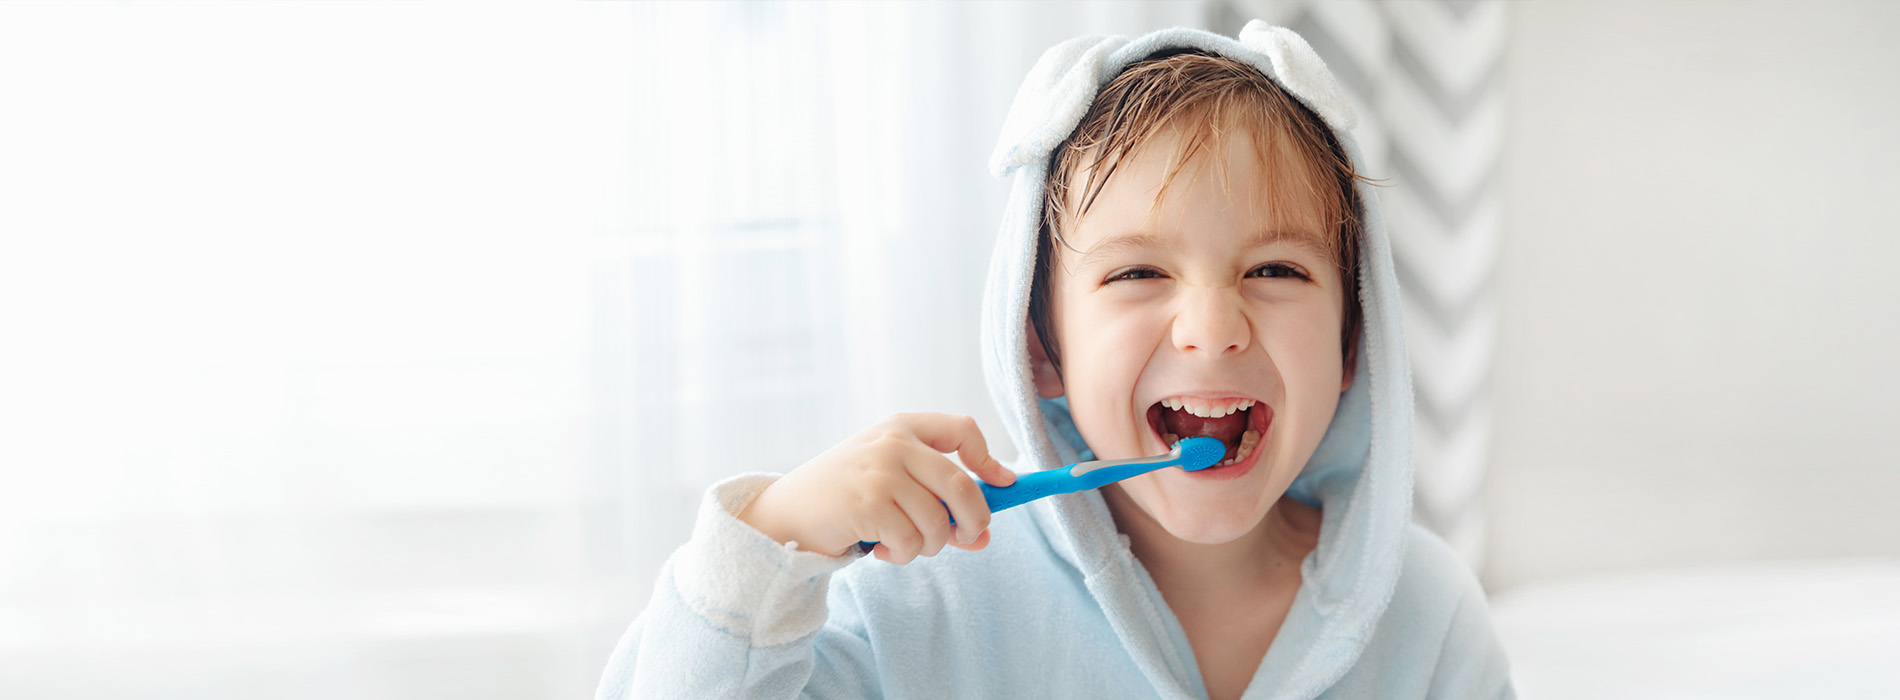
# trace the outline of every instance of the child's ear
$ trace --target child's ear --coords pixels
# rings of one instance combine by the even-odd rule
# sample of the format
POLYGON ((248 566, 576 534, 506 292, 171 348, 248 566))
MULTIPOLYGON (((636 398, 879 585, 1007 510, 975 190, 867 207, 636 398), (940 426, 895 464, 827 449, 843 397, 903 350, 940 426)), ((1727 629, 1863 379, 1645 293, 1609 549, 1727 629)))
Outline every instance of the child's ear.
POLYGON ((1032 373, 1032 378, 1039 397, 1049 399, 1056 398, 1064 395, 1062 380, 1058 371, 1050 360, 1032 321, 1025 323, 1032 373))
POLYGON ((1344 361, 1343 377, 1340 392, 1345 393, 1352 385, 1357 366, 1357 360, 1363 328, 1354 332, 1350 338, 1344 361))

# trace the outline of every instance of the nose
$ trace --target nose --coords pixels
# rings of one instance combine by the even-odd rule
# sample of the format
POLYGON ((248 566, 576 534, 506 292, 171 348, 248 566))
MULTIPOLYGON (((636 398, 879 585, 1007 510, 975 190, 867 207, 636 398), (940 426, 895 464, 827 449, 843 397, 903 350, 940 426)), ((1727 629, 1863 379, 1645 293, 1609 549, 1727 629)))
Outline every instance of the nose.
POLYGON ((1189 291, 1172 325, 1172 339, 1177 349, 1189 353, 1202 353, 1217 357, 1241 352, 1247 349, 1251 338, 1250 324, 1237 298, 1230 289, 1212 288, 1202 288, 1189 291))

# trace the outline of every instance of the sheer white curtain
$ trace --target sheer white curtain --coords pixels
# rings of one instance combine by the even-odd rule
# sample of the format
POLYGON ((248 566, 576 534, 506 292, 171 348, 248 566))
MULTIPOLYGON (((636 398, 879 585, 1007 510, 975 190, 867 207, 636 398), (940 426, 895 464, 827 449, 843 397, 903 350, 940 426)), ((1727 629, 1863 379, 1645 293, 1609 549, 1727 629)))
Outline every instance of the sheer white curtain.
POLYGON ((686 537, 703 486, 740 470, 786 470, 879 417, 901 409, 976 413, 1007 455, 982 387, 976 354, 977 299, 1003 192, 982 167, 1017 82, 1043 48, 1073 35, 1199 23, 1202 3, 844 4, 424 3, 0 3, 0 698, 530 698, 587 696, 611 645, 645 602, 660 561, 686 537))
POLYGON ((592 620, 585 502, 592 430, 592 237, 629 226, 632 10, 623 3, 0 3, 0 619, 0 698, 266 698, 585 697, 600 662, 580 631, 592 620))

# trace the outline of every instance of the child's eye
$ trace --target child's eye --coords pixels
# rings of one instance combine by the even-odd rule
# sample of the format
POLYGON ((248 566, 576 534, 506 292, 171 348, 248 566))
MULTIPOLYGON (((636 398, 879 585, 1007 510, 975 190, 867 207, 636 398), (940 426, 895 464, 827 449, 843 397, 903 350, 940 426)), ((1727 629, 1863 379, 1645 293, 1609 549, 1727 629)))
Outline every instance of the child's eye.
POLYGON ((1103 282, 1105 283, 1125 280, 1146 279, 1155 279, 1161 276, 1159 272, 1151 268, 1143 267, 1134 267, 1115 273, 1103 282))
POLYGON ((1248 277, 1256 277, 1275 278, 1288 277, 1300 279, 1308 279, 1306 275, 1296 267, 1283 263, 1268 263, 1255 268, 1248 273, 1248 277))

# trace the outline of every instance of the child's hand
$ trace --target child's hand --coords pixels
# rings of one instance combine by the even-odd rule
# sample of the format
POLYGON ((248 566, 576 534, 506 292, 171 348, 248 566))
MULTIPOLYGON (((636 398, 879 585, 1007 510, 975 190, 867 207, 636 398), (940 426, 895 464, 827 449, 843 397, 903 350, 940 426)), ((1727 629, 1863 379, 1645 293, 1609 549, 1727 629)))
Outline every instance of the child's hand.
POLYGON ((933 413, 898 414, 867 429, 824 452, 773 483, 738 515, 740 520, 782 543, 796 540, 800 549, 841 557, 861 541, 878 541, 874 556, 901 565, 921 556, 935 556, 947 543, 971 551, 983 549, 989 541, 990 510, 976 482, 943 454, 954 451, 984 481, 996 487, 1012 484, 1017 476, 989 455, 985 441, 972 417, 933 413))

